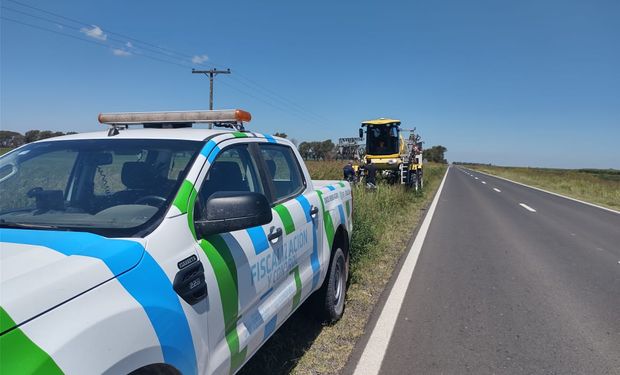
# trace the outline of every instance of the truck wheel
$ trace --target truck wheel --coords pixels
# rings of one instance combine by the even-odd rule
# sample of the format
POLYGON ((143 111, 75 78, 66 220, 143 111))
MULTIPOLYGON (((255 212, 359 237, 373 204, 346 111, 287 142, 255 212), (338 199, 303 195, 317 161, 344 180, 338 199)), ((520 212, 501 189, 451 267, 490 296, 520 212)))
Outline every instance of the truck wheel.
POLYGON ((151 364, 153 365, 148 365, 139 369, 133 371, 128 375, 181 375, 181 373, 173 367, 169 365, 161 364, 151 364))
POLYGON ((317 292, 315 303, 316 309, 321 321, 329 324, 334 323, 340 319, 344 313, 347 278, 347 273, 348 267, 347 260, 342 249, 339 246, 335 251, 332 257, 329 270, 323 285, 317 292))

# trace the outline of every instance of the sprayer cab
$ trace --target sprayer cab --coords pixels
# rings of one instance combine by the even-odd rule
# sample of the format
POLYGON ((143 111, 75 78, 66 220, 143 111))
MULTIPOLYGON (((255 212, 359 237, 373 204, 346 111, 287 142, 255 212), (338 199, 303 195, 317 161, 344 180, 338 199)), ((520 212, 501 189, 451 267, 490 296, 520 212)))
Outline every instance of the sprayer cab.
POLYGON ((372 162, 386 180, 390 183, 398 183, 411 186, 415 186, 416 190, 422 186, 422 167, 421 142, 414 129, 402 129, 400 120, 388 118, 380 118, 373 120, 363 121, 359 130, 360 139, 366 134, 365 144, 366 148, 365 162, 372 162), (408 139, 403 136, 403 132, 409 132, 408 139))

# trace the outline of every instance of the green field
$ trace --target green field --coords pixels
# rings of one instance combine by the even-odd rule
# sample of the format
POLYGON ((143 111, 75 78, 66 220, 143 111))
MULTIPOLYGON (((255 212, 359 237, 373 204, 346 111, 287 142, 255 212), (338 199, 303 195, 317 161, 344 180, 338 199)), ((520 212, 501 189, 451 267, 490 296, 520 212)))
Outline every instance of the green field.
POLYGON ((502 177, 529 185, 611 208, 620 209, 620 170, 580 169, 576 170, 514 167, 506 167, 470 164, 465 167, 502 177))
MULTIPOLYGON (((245 374, 263 373, 276 374, 338 374, 345 365, 356 342, 362 335, 370 314, 393 271, 396 264, 406 249, 413 231, 433 197, 447 166, 427 163, 425 171, 425 191, 420 193, 397 186, 379 185, 377 191, 368 191, 362 186, 355 186, 353 190, 354 207, 353 214, 354 229, 351 247, 351 280, 347 295, 346 311, 342 320, 332 326, 323 326, 316 321, 310 308, 305 306, 295 313, 256 355, 240 373, 245 374)), ((342 179, 343 162, 333 161, 307 161, 313 179, 342 179)))
POLYGON ((0 155, 2 155, 6 153, 12 149, 10 148, 0 148, 0 155))

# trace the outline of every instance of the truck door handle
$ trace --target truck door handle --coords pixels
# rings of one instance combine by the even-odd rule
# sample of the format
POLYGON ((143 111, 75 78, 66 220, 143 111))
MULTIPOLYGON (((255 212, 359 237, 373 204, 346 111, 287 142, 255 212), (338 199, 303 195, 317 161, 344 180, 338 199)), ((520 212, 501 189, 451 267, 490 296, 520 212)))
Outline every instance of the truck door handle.
POLYGON ((178 295, 186 302, 191 305, 194 305, 207 297, 208 293, 207 287, 205 279, 204 268, 199 259, 181 269, 174 278, 173 284, 173 288, 178 295))
POLYGON ((276 240, 282 236, 283 232, 281 228, 278 228, 274 230, 274 226, 273 228, 272 226, 270 232, 267 237, 269 241, 273 241, 276 240))
POLYGON ((311 216, 314 216, 318 214, 319 210, 320 209, 316 206, 313 206, 310 210, 310 212, 309 212, 311 216))

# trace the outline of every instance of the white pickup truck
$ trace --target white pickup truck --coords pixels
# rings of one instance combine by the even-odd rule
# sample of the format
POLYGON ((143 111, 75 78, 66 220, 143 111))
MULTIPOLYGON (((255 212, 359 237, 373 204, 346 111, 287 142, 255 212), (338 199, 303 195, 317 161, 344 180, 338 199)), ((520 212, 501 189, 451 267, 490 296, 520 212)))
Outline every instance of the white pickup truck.
POLYGON ((133 113, 100 115, 99 121, 110 126, 108 131, 65 136, 28 144, 0 157, 0 374, 124 374, 128 373, 185 374, 234 374, 306 299, 310 297, 322 319, 331 323, 343 316, 352 226, 352 196, 348 182, 312 180, 296 148, 287 140, 244 130, 241 125, 252 117, 246 111, 223 111, 133 113), (190 124, 208 122, 234 129, 198 129, 190 124), (130 129, 134 124, 142 124, 144 128, 130 129))

